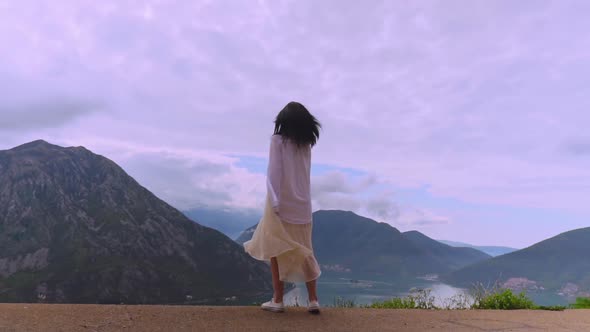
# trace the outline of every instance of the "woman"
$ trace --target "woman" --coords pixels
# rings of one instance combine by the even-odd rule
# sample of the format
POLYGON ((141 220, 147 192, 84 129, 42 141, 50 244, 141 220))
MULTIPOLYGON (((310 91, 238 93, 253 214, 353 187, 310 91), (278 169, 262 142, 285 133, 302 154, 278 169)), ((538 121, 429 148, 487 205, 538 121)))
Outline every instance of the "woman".
POLYGON ((309 300, 308 311, 312 313, 319 313, 319 306, 316 288, 316 281, 321 272, 313 252, 312 243, 312 213, 310 187, 311 148, 317 143, 321 126, 314 116, 300 103, 290 101, 276 117, 274 133, 271 139, 267 180, 267 196, 264 214, 253 235, 252 239, 244 244, 246 252, 258 260, 270 261, 273 281, 274 294, 272 299, 262 305, 262 309, 274 312, 284 312, 283 302, 284 282, 306 282, 309 300))

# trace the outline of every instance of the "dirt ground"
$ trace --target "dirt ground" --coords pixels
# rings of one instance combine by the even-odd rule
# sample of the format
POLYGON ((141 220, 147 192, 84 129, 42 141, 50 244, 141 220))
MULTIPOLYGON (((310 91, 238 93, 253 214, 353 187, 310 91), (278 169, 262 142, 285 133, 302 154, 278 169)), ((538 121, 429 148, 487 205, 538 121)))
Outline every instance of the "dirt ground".
POLYGON ((0 331, 167 331, 307 331, 425 331, 429 330, 446 331, 570 331, 580 332, 590 331, 590 310, 569 310, 562 312, 538 311, 438 311, 357 309, 323 309, 321 315, 310 315, 302 308, 288 308, 287 312, 278 314, 265 312, 256 307, 216 307, 170 306, 53 305, 33 304, 0 304, 0 331))

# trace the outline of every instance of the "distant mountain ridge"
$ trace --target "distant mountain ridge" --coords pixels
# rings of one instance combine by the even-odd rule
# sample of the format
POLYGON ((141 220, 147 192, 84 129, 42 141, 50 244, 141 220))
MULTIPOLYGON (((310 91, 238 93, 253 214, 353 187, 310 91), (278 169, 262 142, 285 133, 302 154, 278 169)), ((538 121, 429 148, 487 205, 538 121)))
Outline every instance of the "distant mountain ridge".
POLYGON ((562 233, 549 239, 540 242, 527 248, 470 265, 451 273, 443 278, 449 282, 459 285, 468 285, 478 282, 508 284, 518 282, 524 286, 554 290, 573 289, 572 293, 581 292, 590 293, 590 227, 562 233))
POLYGON ((140 185, 111 160, 93 153, 82 147, 63 148, 43 141, 35 141, 9 150, 0 151, 0 302, 121 303, 184 303, 202 300, 206 302, 221 298, 235 296, 239 298, 271 293, 270 274, 266 265, 249 257, 239 245, 217 231, 193 222, 140 185))
POLYGON ((416 245, 419 246, 427 252, 431 256, 442 262, 452 270, 480 261, 491 258, 491 256, 473 248, 453 247, 432 239, 417 231, 410 231, 402 233, 402 234, 416 245))
POLYGON ((455 247, 467 247, 476 249, 494 257, 498 256, 519 250, 519 249, 515 248, 499 246, 481 246, 473 245, 461 242, 442 240, 436 240, 442 243, 455 247))
MULTIPOLYGON (((387 223, 379 223, 371 219, 356 215, 352 212, 335 210, 314 212, 313 245, 316 255, 324 271, 330 273, 344 273, 348 275, 380 277, 385 277, 391 280, 414 279, 419 276, 434 274, 446 273, 452 270, 472 263, 490 258, 490 256, 471 248, 455 248, 438 242, 418 232, 410 232, 402 233, 387 223)), ((250 239, 256 227, 252 226, 245 231, 236 241, 242 243, 250 239)))
POLYGON ((249 226, 256 223, 260 220, 261 216, 260 214, 254 211, 242 210, 227 210, 205 207, 207 208, 197 208, 184 211, 182 212, 189 218, 204 226, 216 229, 232 239, 237 237, 249 226))

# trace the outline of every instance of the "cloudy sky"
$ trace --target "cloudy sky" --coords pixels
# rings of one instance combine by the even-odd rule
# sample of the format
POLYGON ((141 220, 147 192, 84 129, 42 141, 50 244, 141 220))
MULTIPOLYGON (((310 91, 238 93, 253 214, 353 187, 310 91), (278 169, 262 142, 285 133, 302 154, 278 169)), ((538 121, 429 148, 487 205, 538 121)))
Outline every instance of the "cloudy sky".
POLYGON ((180 209, 207 207, 242 210, 262 209, 267 153, 273 118, 289 100, 304 102, 325 128, 314 152, 313 181, 314 209, 348 209, 405 230, 416 229, 438 239, 523 247, 558 233, 590 225, 590 37, 590 1, 495 1, 345 1, 341 0, 145 1, 46 1, 0 0, 0 150, 41 138, 59 145, 82 145, 117 162, 150 190, 180 209))

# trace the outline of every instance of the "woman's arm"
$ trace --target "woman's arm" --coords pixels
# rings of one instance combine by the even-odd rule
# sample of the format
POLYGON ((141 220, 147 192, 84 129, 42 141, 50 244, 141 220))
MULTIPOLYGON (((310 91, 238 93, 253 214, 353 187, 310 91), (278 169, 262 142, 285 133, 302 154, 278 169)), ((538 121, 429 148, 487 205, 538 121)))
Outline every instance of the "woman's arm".
POLYGON ((267 186, 269 193, 272 207, 274 211, 278 214, 279 201, 280 197, 280 189, 282 177, 282 140, 280 136, 276 135, 272 137, 271 142, 269 156, 269 161, 267 179, 267 186))

